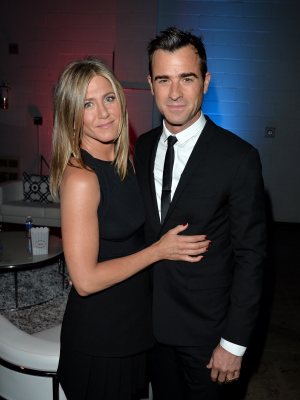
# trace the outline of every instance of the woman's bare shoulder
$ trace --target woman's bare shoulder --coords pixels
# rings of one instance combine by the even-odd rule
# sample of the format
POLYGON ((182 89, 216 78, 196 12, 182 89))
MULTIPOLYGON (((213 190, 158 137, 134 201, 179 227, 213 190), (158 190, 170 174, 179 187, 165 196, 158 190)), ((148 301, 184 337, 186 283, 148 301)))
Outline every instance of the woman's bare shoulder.
POLYGON ((76 161, 73 161, 72 164, 68 165, 65 170, 63 176, 61 184, 61 190, 63 193, 66 189, 69 191, 75 192, 85 190, 88 188, 90 190, 94 188, 98 188, 99 186, 98 180, 96 175, 94 171, 86 168, 82 168, 76 161))

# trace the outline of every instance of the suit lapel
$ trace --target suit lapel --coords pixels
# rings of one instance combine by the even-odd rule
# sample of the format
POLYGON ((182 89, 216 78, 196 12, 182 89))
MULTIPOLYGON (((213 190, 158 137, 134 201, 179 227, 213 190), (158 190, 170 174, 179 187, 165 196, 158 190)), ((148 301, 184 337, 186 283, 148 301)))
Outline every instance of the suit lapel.
POLYGON ((156 222, 160 224, 160 220, 157 202, 156 192, 155 188, 154 169, 155 158, 158 144, 161 135, 162 129, 162 128, 158 130, 157 129, 157 133, 155 139, 153 143, 150 161, 149 175, 150 183, 151 196, 153 205, 154 215, 156 222))
POLYGON ((204 128, 199 138, 196 143, 180 178, 178 185, 174 194, 166 216, 165 221, 167 221, 169 215, 172 211, 176 205, 177 201, 193 173, 196 168, 200 170, 206 161, 208 156, 207 151, 209 144, 213 137, 213 125, 208 119, 204 128))

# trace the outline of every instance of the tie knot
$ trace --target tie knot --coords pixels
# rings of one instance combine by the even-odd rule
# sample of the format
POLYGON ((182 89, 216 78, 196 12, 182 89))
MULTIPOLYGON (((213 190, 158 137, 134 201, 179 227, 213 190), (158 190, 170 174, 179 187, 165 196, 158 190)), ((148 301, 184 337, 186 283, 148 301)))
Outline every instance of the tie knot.
POLYGON ((170 147, 175 146, 173 145, 177 142, 177 138, 174 136, 170 135, 167 140, 168 140, 168 147, 170 147))

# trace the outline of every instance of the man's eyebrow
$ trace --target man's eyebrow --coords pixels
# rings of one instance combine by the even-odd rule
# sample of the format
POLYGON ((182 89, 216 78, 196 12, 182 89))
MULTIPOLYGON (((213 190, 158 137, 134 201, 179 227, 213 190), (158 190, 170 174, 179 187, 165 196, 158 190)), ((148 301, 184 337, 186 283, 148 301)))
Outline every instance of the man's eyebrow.
POLYGON ((154 80, 165 79, 169 79, 169 76, 167 75, 158 75, 156 76, 155 76, 154 80))
POLYGON ((198 78, 200 77, 195 73, 193 72, 189 72, 187 73, 183 73, 179 75, 181 78, 191 77, 198 78))
MULTIPOLYGON (((179 74, 179 77, 182 78, 193 77, 197 79, 200 77, 195 73, 193 72, 187 72, 185 73, 179 74)), ((168 75, 158 75, 154 77, 155 82, 156 80, 165 79, 170 79, 170 76, 168 75)))

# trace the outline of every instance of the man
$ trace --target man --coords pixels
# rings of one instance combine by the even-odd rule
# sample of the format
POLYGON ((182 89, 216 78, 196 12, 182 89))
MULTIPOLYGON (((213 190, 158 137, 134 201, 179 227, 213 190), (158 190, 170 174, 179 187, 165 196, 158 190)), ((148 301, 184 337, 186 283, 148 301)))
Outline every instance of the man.
POLYGON ((163 125, 141 136, 136 145, 136 166, 138 179, 143 193, 147 217, 145 228, 147 242, 152 243, 169 229, 180 223, 189 223, 185 234, 205 233, 211 241, 210 247, 199 264, 189 264, 184 262, 162 261, 153 266, 153 327, 157 344, 151 355, 152 386, 155 400, 218 399, 222 396, 222 384, 239 379, 242 358, 257 318, 262 281, 262 266, 265 250, 265 230, 264 189, 258 152, 242 139, 214 124, 201 110, 202 101, 210 83, 210 74, 207 69, 205 48, 200 38, 175 28, 168 28, 150 42, 148 47, 149 57, 149 83, 158 107, 164 118, 163 125), (169 136, 177 138, 168 146, 169 136), (173 176, 168 188, 167 175, 173 176), (164 172, 169 162, 171 171, 164 172), (172 172, 172 153, 175 160, 172 172))

